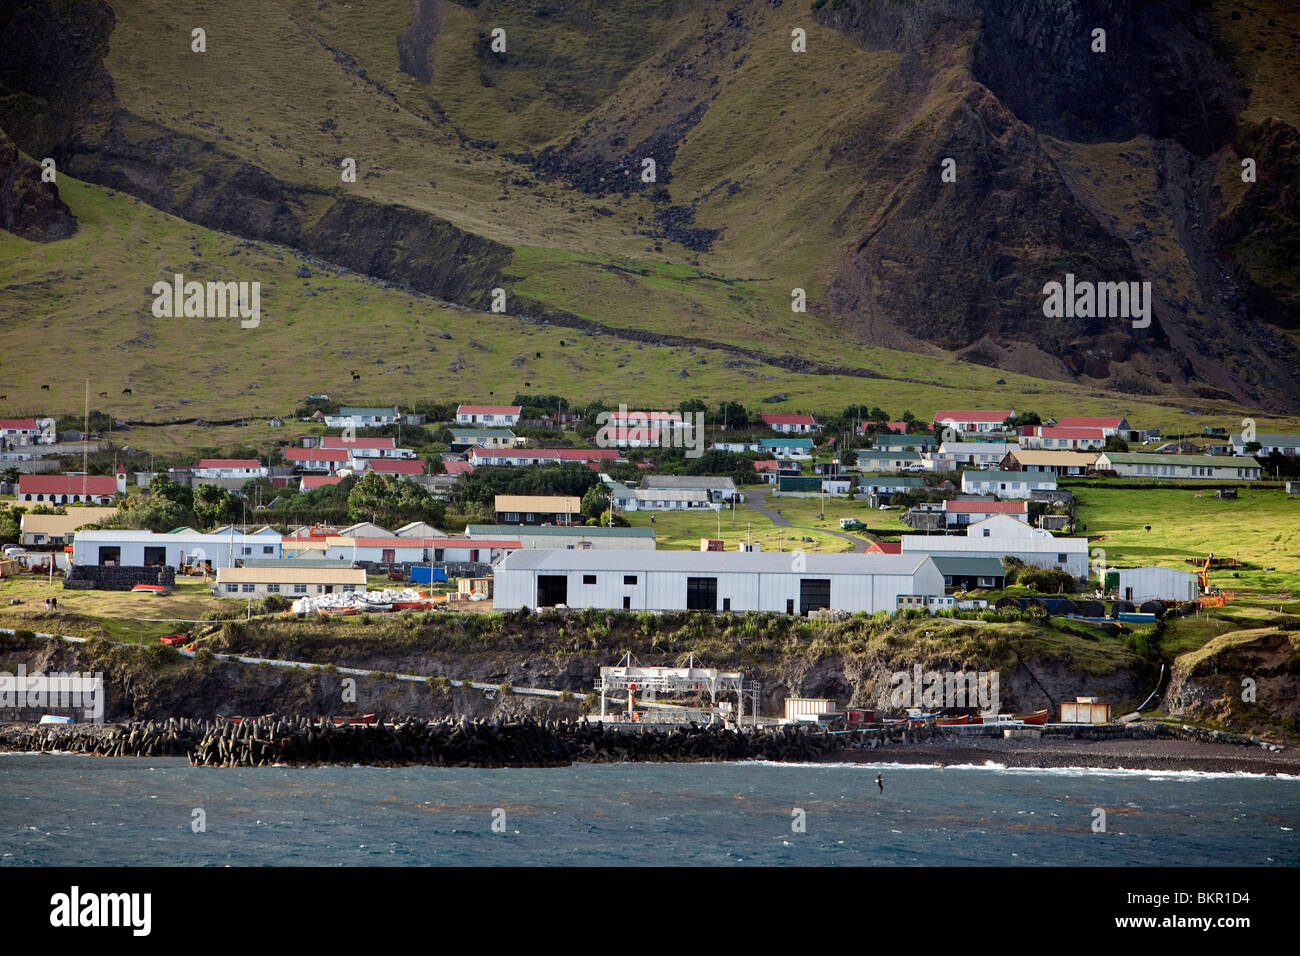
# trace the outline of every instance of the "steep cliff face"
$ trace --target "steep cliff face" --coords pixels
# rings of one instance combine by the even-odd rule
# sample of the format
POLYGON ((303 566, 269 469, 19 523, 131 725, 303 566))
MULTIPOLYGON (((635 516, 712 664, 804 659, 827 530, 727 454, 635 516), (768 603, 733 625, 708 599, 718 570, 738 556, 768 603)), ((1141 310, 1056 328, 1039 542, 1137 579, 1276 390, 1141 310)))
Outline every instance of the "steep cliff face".
POLYGON ((1234 731, 1268 732, 1282 730, 1289 734, 1300 732, 1300 639, 1295 631, 1270 630, 1236 631, 1216 638, 1198 650, 1181 656, 1174 661, 1169 684, 1164 696, 1164 709, 1172 715, 1216 724, 1234 731))
POLYGON ((0 227, 26 239, 43 242, 55 241, 72 235, 77 229, 76 219, 59 197, 57 184, 43 181, 41 167, 21 156, 16 146, 0 128, 0 227))

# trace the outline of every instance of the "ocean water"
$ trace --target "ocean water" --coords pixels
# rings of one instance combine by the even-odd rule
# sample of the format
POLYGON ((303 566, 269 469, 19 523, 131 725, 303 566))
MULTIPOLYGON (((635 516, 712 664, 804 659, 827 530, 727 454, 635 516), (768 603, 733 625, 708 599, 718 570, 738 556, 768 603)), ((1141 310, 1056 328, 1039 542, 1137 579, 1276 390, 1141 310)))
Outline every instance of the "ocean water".
POLYGON ((879 765, 679 764, 601 764, 552 769, 192 768, 183 760, 15 754, 0 757, 0 865, 689 865, 806 864, 829 865, 1300 865, 1300 779, 1235 774, 879 765), (1105 812, 1105 832, 1093 832, 1098 808, 1105 812))

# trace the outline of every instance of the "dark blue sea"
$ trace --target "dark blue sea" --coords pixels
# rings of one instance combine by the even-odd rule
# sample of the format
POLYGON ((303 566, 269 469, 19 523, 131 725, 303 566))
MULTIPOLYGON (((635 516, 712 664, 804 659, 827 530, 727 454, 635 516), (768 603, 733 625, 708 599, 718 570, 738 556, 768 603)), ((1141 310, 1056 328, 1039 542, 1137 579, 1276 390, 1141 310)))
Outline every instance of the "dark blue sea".
POLYGON ((321 865, 932 865, 1300 865, 1300 779, 1232 774, 871 765, 675 764, 579 765, 560 769, 192 768, 182 759, 107 759, 80 756, 15 754, 0 757, 0 865, 321 865))

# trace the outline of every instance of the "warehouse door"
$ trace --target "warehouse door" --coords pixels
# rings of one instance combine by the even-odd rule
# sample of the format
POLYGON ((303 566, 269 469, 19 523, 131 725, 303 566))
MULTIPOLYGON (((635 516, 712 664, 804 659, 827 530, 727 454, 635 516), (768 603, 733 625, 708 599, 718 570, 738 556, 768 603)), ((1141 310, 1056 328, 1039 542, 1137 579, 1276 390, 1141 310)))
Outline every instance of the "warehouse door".
POLYGON ((167 560, 166 547, 158 547, 148 546, 144 548, 144 565, 148 567, 162 566, 167 564, 167 560))
POLYGON ((807 615, 809 611, 830 607, 830 579, 800 579, 800 615, 807 615))
POLYGON ((687 610, 717 610, 717 578, 687 577, 687 610))
POLYGON ((551 607, 561 604, 567 604, 567 575, 539 575, 537 579, 537 607, 551 607))

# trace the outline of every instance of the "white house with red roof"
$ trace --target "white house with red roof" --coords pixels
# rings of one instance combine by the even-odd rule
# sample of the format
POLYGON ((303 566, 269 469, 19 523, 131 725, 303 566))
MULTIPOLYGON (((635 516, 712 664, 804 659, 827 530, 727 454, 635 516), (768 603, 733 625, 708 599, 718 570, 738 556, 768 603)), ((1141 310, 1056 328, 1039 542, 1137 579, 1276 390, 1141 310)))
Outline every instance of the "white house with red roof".
POLYGON ((506 427, 518 425, 522 406, 516 405, 480 405, 462 404, 457 407, 456 422, 463 425, 484 425, 496 427, 506 427))
POLYGON ((1006 419, 1015 415, 1014 409, 991 410, 954 410, 947 409, 936 411, 933 421, 943 428, 952 428, 959 432, 968 433, 989 433, 1003 431, 1006 419))
POLYGON ((192 475, 196 478, 254 479, 267 477, 270 470, 257 459, 200 459, 192 470, 192 475))
POLYGON ((98 476, 75 474, 24 474, 19 477, 18 501, 54 504, 90 503, 104 505, 110 504, 118 491, 125 493, 126 475, 124 471, 119 471, 117 476, 98 476))
POLYGON ((35 444, 40 440, 42 431, 41 426, 35 418, 23 419, 0 419, 0 450, 35 444))
POLYGON ((343 436, 326 436, 321 439, 320 448, 327 450, 340 450, 348 453, 353 458, 393 458, 410 459, 416 457, 414 450, 406 448, 396 448, 394 439, 390 437, 376 438, 357 438, 359 437, 343 436))
POLYGON ((1104 429, 1100 427, 1071 427, 1059 426, 1027 426, 1021 429, 1020 446, 1025 449, 1063 451, 1083 451, 1104 449, 1107 436, 1104 429))
POLYGON ((806 433, 818 431, 820 427, 811 414, 763 413, 760 417, 765 425, 775 431, 783 433, 806 433))
POLYGON ((310 471, 331 473, 348 466, 350 456, 348 452, 338 449, 288 447, 283 450, 285 462, 301 471, 310 471))
POLYGON ((655 427, 626 427, 614 425, 606 425, 599 428, 595 436, 595 443, 602 448, 627 448, 660 447, 665 443, 662 429, 655 427))
POLYGON ((1063 428, 1092 428, 1101 429, 1105 438, 1116 436, 1125 438, 1132 430, 1125 417, 1064 417, 1056 421, 1056 426, 1063 428))
POLYGON ((944 500, 946 521, 948 526, 962 526, 986 519, 994 515, 1007 515, 1028 524, 1028 502, 1024 500, 1009 500, 1005 501, 983 498, 959 498, 944 500))

